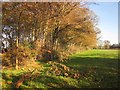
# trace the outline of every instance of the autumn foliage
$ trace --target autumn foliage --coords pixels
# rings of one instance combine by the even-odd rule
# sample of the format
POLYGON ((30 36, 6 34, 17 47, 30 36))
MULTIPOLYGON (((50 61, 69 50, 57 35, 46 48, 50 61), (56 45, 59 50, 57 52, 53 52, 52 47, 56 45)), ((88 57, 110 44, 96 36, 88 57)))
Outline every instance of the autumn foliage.
POLYGON ((23 2, 25 3, 19 2, 13 2, 9 3, 5 2, 7 3, 3 3, 3 9, 2 7, 3 14, 3 18, 2 22, 3 26, 2 31, 2 48, 6 47, 9 51, 4 56, 5 58, 3 62, 6 62, 6 66, 8 62, 12 62, 8 64, 16 65, 16 69, 18 66, 18 61, 21 66, 25 60, 26 62, 27 60, 31 61, 34 57, 34 60, 41 60, 41 59, 46 61, 51 60, 57 60, 62 61, 69 58, 68 57, 68 56, 74 53, 83 49, 90 49, 96 47, 97 35, 99 32, 96 28, 97 22, 97 18, 95 14, 87 7, 87 4, 83 4, 80 2, 63 2, 59 3, 55 2, 31 2, 33 3, 27 2, 23 2), (23 45, 26 41, 27 43, 28 44, 24 45, 23 45))
POLYGON ((33 50, 27 47, 25 47, 21 45, 20 44, 18 49, 17 47, 15 48, 9 48, 7 53, 6 51, 3 55, 2 62, 3 67, 4 66, 15 66, 16 61, 15 63, 15 57, 18 57, 19 62, 19 66, 23 66, 29 63, 30 62, 34 62, 35 58, 36 58, 36 54, 35 50, 33 50))

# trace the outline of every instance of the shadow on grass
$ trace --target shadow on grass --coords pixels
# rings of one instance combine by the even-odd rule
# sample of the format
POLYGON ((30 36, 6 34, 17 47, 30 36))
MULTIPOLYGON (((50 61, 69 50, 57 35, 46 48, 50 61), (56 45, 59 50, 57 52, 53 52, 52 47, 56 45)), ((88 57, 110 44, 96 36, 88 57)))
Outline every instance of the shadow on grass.
MULTIPOLYGON (((85 77, 87 78, 90 77, 88 78, 95 77, 97 79, 99 79, 99 85, 98 83, 97 87, 118 87, 118 59, 116 58, 107 58, 103 57, 105 58, 97 57, 82 57, 78 56, 80 57, 74 57, 70 59, 72 60, 67 61, 65 64, 68 66, 80 71, 82 73, 89 73, 89 75, 85 77), (90 73, 88 72, 93 71, 90 73)), ((90 82, 95 82, 91 80, 90 82)), ((95 87, 95 85, 92 86, 95 87)))
POLYGON ((69 65, 68 66, 80 69, 83 68, 81 69, 85 68, 96 67, 97 68, 106 69, 110 70, 108 69, 114 69, 112 70, 117 69, 118 69, 118 59, 105 58, 93 57, 76 57, 72 58, 71 60, 69 60, 63 64, 69 65))
MULTIPOLYGON (((77 80, 75 80, 70 78, 66 78, 61 76, 55 76, 43 75, 39 74, 39 76, 34 78, 33 80, 29 79, 26 79, 25 77, 25 79, 21 85, 20 85, 19 89, 21 90, 26 88, 27 90, 27 88, 31 89, 40 88, 74 88, 78 87, 77 84, 78 84, 77 80)), ((7 86, 2 88, 15 89, 16 86, 15 83, 22 78, 20 77, 24 74, 14 75, 9 75, 5 73, 3 73, 3 79, 7 81, 5 83, 6 85, 4 86, 7 86)), ((35 74, 33 77, 36 76, 35 74)))
POLYGON ((31 88, 72 88, 76 87, 73 85, 69 85, 66 81, 56 77, 48 76, 40 76, 36 78, 31 82, 27 82, 26 85, 31 86, 31 88))

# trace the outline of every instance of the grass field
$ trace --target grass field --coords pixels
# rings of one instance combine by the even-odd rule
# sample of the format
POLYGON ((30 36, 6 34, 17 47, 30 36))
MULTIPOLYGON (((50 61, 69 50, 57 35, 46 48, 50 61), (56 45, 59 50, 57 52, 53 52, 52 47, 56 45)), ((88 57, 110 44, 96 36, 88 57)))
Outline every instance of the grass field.
POLYGON ((90 87, 104 87, 102 88, 107 87, 105 88, 110 87, 117 87, 118 85, 118 50, 93 50, 91 51, 92 50, 81 53, 73 54, 75 55, 71 56, 71 60, 64 64, 66 64, 66 65, 74 68, 79 70, 81 72, 87 72, 91 69, 92 74, 91 72, 90 76, 91 80, 88 80, 89 83, 91 83, 90 87))
MULTIPOLYGON (((32 72, 34 78, 29 79, 25 80, 24 81, 21 85, 20 88, 112 88, 118 87, 118 50, 90 50, 84 52, 75 54, 70 57, 70 60, 67 60, 69 61, 61 63, 80 72, 80 77, 79 79, 75 79, 70 77, 61 76, 57 76, 53 74, 48 73, 45 71, 49 71, 50 65, 42 62, 40 62, 41 65, 38 70, 40 72, 34 75, 32 72)), ((20 71, 12 70, 3 70, 3 72, 1 72, 3 76, 2 83, 3 88, 11 88, 15 87, 15 83, 20 79, 22 74, 25 73, 25 70, 18 70, 20 71)), ((31 70, 26 71, 27 72, 31 70)))

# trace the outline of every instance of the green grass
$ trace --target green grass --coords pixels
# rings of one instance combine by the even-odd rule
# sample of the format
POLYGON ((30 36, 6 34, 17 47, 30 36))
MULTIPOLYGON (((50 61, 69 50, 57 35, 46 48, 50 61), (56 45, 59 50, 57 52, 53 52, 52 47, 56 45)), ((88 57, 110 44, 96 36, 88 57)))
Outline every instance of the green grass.
MULTIPOLYGON (((46 73, 46 70, 49 70, 50 65, 43 62, 40 63, 43 65, 43 68, 39 70, 39 76, 32 80, 25 80, 23 84, 20 87, 21 89, 26 88, 45 88, 43 89, 52 88, 113 88, 118 87, 118 50, 90 50, 82 53, 79 53, 72 55, 68 61, 63 63, 64 64, 69 67, 74 68, 74 69, 79 71, 81 74, 79 79, 75 79, 68 77, 52 75, 46 73)), ((13 88, 15 87, 14 84, 19 78, 21 78, 20 76, 26 72, 28 72, 29 71, 18 70, 20 71, 14 70, 3 70, 2 73, 3 78, 2 79, 3 84, 3 88, 13 88)))
POLYGON ((86 51, 82 53, 78 53, 71 56, 71 58, 70 56, 71 60, 67 61, 65 64, 70 67, 72 67, 80 71, 81 72, 89 72, 90 70, 94 72, 90 74, 92 75, 90 77, 93 75, 94 78, 99 80, 99 83, 95 86, 95 84, 94 80, 89 81, 88 79, 89 84, 90 83, 93 83, 93 85, 91 84, 91 86, 97 87, 117 87, 118 85, 118 50, 91 50, 93 51, 89 50, 91 51, 86 51))
POLYGON ((71 60, 67 61, 65 64, 69 66, 73 66, 72 67, 74 66, 76 69, 76 67, 80 67, 79 69, 83 67, 85 68, 90 67, 96 67, 110 69, 115 68, 115 70, 118 66, 118 51, 116 50, 94 50, 90 51, 86 51, 82 53, 78 53, 73 55, 69 58, 71 58, 71 60))

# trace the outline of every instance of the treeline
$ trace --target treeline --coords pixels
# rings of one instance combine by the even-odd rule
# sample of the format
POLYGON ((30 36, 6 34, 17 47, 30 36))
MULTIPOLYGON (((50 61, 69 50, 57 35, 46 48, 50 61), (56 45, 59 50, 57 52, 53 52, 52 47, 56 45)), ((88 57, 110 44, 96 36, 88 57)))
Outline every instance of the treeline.
POLYGON ((98 39, 97 48, 100 49, 115 49, 120 48, 120 43, 118 44, 111 44, 109 40, 103 40, 105 41, 99 40, 98 39))
POLYGON ((120 48, 120 43, 118 44, 112 44, 110 47, 111 49, 120 48))
POLYGON ((35 60, 42 60, 40 59, 49 60, 62 60, 66 58, 69 55, 79 50, 88 48, 92 48, 96 47, 97 38, 97 34, 101 33, 100 32, 96 26, 97 24, 97 18, 95 14, 88 8, 86 4, 82 3, 72 2, 64 2, 60 3, 54 2, 12 2, 8 3, 3 3, 2 8, 2 39, 1 37, 2 43, 2 49, 6 49, 9 51, 3 56, 5 57, 3 60, 3 65, 10 65, 15 66, 18 70, 18 66, 23 64, 22 62, 26 61, 35 60))

